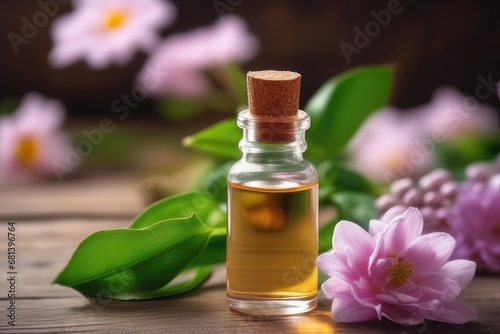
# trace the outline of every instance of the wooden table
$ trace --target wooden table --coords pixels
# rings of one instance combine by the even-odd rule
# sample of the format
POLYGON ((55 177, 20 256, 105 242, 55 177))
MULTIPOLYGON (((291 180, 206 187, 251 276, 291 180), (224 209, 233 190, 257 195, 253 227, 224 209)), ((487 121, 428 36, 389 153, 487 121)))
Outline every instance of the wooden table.
POLYGON ((96 298, 88 299, 69 288, 51 284, 52 280, 68 261, 79 243, 86 235, 97 230, 118 227, 126 227, 134 216, 144 208, 145 204, 139 189, 139 181, 128 175, 68 180, 61 183, 49 183, 0 186, 0 266, 2 273, 0 277, 0 332, 25 333, 79 332, 130 333, 148 332, 185 333, 399 333, 500 333, 500 275, 478 275, 461 295, 461 299, 473 305, 479 313, 479 320, 463 325, 451 325, 434 322, 426 322, 420 326, 402 327, 388 321, 357 324, 340 324, 332 320, 329 301, 322 298, 318 307, 313 311, 303 315, 280 317, 249 316, 232 311, 226 305, 223 268, 218 269, 204 286, 193 292, 173 298, 145 301, 128 302, 96 298), (6 315, 9 302, 7 298, 8 284, 6 244, 7 234, 7 223, 11 220, 16 221, 16 327, 10 326, 6 315))

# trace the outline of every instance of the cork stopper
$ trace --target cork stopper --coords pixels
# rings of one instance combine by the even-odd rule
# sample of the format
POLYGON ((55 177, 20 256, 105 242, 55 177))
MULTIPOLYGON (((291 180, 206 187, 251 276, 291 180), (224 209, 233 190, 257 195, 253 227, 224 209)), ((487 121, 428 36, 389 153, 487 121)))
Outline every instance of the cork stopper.
POLYGON ((292 118, 298 115, 301 75, 295 72, 285 71, 265 70, 267 71, 258 71, 248 72, 247 77, 247 85, 249 105, 249 110, 251 114, 262 118, 259 122, 256 129, 257 141, 265 143, 289 143, 294 141, 294 127, 292 118))
POLYGON ((247 73, 247 84, 250 113, 254 115, 269 116, 293 116, 297 115, 299 102, 300 86, 300 81, 301 75, 295 72, 285 71, 266 70, 266 71, 253 71, 247 73))

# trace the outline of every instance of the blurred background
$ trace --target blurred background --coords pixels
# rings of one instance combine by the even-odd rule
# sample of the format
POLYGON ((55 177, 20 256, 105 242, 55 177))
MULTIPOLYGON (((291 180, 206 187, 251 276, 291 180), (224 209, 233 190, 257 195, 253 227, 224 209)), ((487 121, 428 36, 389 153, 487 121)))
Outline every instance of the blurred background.
MULTIPOLYGON (((225 61, 239 63, 242 70, 279 69, 296 71, 302 74, 301 107, 326 80, 355 66, 391 63, 397 67, 389 104, 403 112, 429 104, 439 87, 452 87, 462 95, 455 96, 455 101, 477 95, 477 87, 487 81, 487 96, 479 102, 493 106, 496 115, 500 106, 496 84, 500 76, 500 25, 497 1, 469 1, 443 0, 431 2, 415 1, 251 1, 247 0, 189 1, 153 1, 168 4, 171 15, 151 28, 160 38, 149 46, 134 48, 127 59, 110 56, 110 62, 94 66, 82 56, 75 56, 66 62, 49 54, 82 29, 84 18, 79 27, 56 25, 61 18, 79 11, 77 1, 37 1, 19 0, 0 2, 0 29, 3 36, 0 59, 0 90, 1 112, 7 114, 16 109, 25 93, 36 92, 44 97, 57 99, 64 107, 66 118, 63 128, 68 131, 75 142, 82 138, 82 130, 98 126, 99 120, 106 116, 112 119, 116 128, 82 164, 80 168, 137 168, 148 172, 162 169, 173 161, 163 150, 172 145, 182 157, 188 152, 179 145, 181 138, 219 120, 233 116, 241 101, 203 104, 203 113, 184 103, 194 100, 168 89, 148 95, 135 106, 123 121, 118 120, 119 113, 113 111, 112 104, 123 95, 132 92, 145 68, 154 59, 169 58, 156 50, 171 37, 208 27, 216 27, 236 15, 246 36, 253 39, 247 54, 230 57, 225 61), (386 23, 369 26, 377 17, 386 23), (192 108, 188 115, 181 115, 183 111, 192 108), (182 96, 182 104, 175 99, 182 96), (146 153, 145 146, 153 153, 146 153)), ((109 16, 108 28, 117 30, 127 23, 123 18, 109 16)), ((216 87, 222 87, 215 74, 208 79, 216 87)), ((197 53, 195 46, 187 54, 197 53)), ((497 118, 489 117, 488 121, 498 122, 497 118)), ((206 66, 203 71, 213 74, 206 66)))
MULTIPOLYGON (((149 225, 160 219, 197 214, 204 223, 219 230, 226 226, 226 177, 230 166, 242 156, 237 147, 242 134, 234 118, 247 104, 245 72, 266 69, 298 71, 302 76, 300 106, 311 115, 311 128, 305 133, 309 147, 304 156, 318 169, 320 214, 319 251, 329 251, 335 224, 346 219, 367 228, 369 220, 408 206, 420 208, 427 231, 454 232, 461 258, 473 259, 481 270, 500 272, 499 186, 500 182, 500 25, 498 0, 376 0, 301 0, 1 0, 0 11, 0 221, 22 220, 21 261, 25 295, 37 298, 33 309, 40 308, 40 296, 50 296, 50 306, 57 302, 48 286, 83 236, 100 228, 126 227, 142 211, 149 225), (165 197, 167 201, 144 211, 147 205, 165 197), (170 198, 185 191, 193 192, 170 198)), ((212 250, 206 253, 223 263, 226 254, 223 235, 219 233, 212 250)), ((261 216, 261 201, 248 205, 248 214, 261 216)), ((78 313, 90 308, 67 299, 68 307, 78 313)), ((274 210, 262 213, 270 221, 284 214, 274 210)), ((46 315, 45 308, 38 320, 57 319, 46 315)))
MULTIPOLYGON (((250 30, 260 41, 260 51, 242 67, 246 70, 271 69, 285 69, 300 72, 303 76, 301 102, 305 102, 320 85, 332 76, 357 65, 388 63, 397 64, 397 76, 391 100, 392 104, 405 108, 428 102, 436 88, 445 85, 456 87, 466 94, 474 95, 478 76, 492 74, 496 82, 500 73, 500 22, 497 17, 497 1, 435 1, 431 3, 419 1, 401 1, 402 11, 392 17, 391 22, 358 54, 352 54, 352 63, 347 63, 339 44, 344 42, 354 45, 355 27, 362 27, 373 19, 369 11, 387 9, 388 1, 249 1, 232 1, 238 6, 231 6, 229 1, 219 1, 229 5, 225 13, 238 15, 246 21, 250 30)), ((129 63, 122 66, 113 66, 97 71, 90 69, 82 60, 62 69, 53 69, 46 60, 53 44, 50 36, 51 22, 49 22, 26 44, 20 44, 19 53, 14 53, 8 39, 3 38, 0 62, 0 77, 4 78, 1 83, 0 98, 22 96, 26 91, 35 90, 45 95, 57 97, 68 106, 68 112, 75 115, 102 114, 109 112, 108 103, 125 91, 130 91, 134 84, 134 78, 147 58, 145 53, 138 52, 129 63)), ((214 1, 171 1, 178 8, 178 16, 174 23, 160 31, 164 37, 214 23, 220 18, 214 1)), ((20 34, 23 16, 30 18, 41 9, 37 1, 19 0, 0 2, 0 26, 3 37, 12 32, 20 34)), ((155 115, 154 104, 149 100, 140 105, 141 115, 155 115)), ((59 16, 72 11, 71 1, 60 5, 59 16)), ((500 106, 497 96, 492 96, 487 102, 500 106)))

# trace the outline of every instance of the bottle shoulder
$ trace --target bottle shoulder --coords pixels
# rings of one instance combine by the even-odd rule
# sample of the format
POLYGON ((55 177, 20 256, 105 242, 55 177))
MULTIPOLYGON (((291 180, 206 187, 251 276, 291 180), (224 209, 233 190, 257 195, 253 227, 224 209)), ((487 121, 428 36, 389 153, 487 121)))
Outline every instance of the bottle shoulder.
POLYGON ((259 164, 241 160, 235 163, 231 168, 228 174, 228 182, 240 184, 259 182, 266 184, 284 185, 287 184, 291 187, 296 186, 315 184, 318 182, 318 176, 315 168, 310 162, 303 160, 292 163, 277 163, 259 164))

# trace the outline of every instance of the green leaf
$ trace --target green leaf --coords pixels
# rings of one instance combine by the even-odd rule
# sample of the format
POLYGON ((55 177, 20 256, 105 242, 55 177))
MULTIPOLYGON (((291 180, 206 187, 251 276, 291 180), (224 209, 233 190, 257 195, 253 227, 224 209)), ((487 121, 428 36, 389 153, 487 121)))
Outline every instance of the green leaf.
POLYGON ((219 91, 214 91, 207 95, 197 98, 184 98, 176 96, 171 96, 160 100, 159 107, 160 111, 165 118, 175 121, 183 121, 198 115, 206 111, 212 111, 223 112, 232 111, 234 108, 234 103, 228 93, 219 91))
POLYGON ((178 218, 190 216, 192 213, 196 213, 199 219, 208 224, 209 226, 216 227, 211 225, 212 220, 210 218, 216 208, 217 210, 217 202, 213 199, 206 196, 202 193, 197 191, 193 191, 167 197, 152 204, 136 217, 129 228, 138 229, 150 226, 160 221, 172 218, 178 218))
POLYGON ((202 177, 198 184, 196 188, 200 191, 214 199, 220 205, 226 206, 227 194, 227 176, 230 169, 234 163, 234 161, 230 161, 216 165, 202 177))
POLYGON ((466 167, 473 162, 493 160, 500 150, 500 134, 487 134, 477 135, 465 135, 450 141, 442 143, 436 143, 435 150, 436 166, 446 168, 451 171, 455 179, 462 180, 465 176, 464 172, 466 167))
POLYGON ((208 245, 200 256, 194 261, 188 267, 204 266, 224 263, 226 259, 226 227, 214 230, 214 233, 210 239, 208 245))
POLYGON ((370 181, 360 174, 342 165, 342 164, 335 160, 329 159, 316 164, 316 166, 321 186, 319 196, 321 201, 330 200, 333 194, 339 192, 349 191, 369 193, 373 194, 376 191, 370 181))
POLYGON ((365 119, 372 113, 386 104, 389 98, 392 82, 393 70, 392 66, 373 66, 361 67, 351 70, 331 79, 322 86, 308 102, 305 109, 311 118, 311 127, 306 133, 310 153, 320 158, 337 156, 343 149, 365 119))
POLYGON ((331 196, 331 200, 336 207, 337 211, 336 217, 321 227, 319 231, 319 244, 318 250, 320 254, 330 250, 332 247, 332 239, 334 230, 337 223, 342 220, 347 220, 356 223, 366 229, 368 228, 369 219, 377 219, 377 213, 374 204, 375 197, 370 194, 355 192, 338 192, 331 196))
POLYGON ((369 220, 378 218, 376 209, 374 203, 376 197, 370 194, 355 192, 339 192, 332 195, 332 200, 340 215, 345 219, 356 223, 366 229, 368 228, 369 220))
POLYGON ((328 251, 332 249, 332 240, 335 227, 338 222, 345 219, 337 208, 337 213, 334 218, 329 221, 320 228, 318 235, 318 253, 320 254, 328 251))
POLYGON ((159 101, 159 109, 161 113, 166 119, 176 121, 182 121, 193 117, 202 113, 207 110, 206 101, 203 99, 185 99, 177 97, 168 97, 159 101))
MULTIPOLYGON (((213 186, 197 187, 202 191, 197 191, 189 192, 165 198, 152 204, 146 209, 135 219, 130 228, 142 228, 152 225, 156 221, 162 220, 170 218, 186 216, 194 213, 210 227, 215 228, 213 236, 210 239, 207 246, 197 259, 188 266, 191 268, 209 265, 224 263, 226 254, 226 234, 225 230, 226 222, 226 214, 220 210, 220 204, 215 196, 208 196, 201 192, 213 194, 213 186)), ((224 175, 224 187, 218 188, 222 193, 226 194, 225 179, 224 175)), ((211 180, 216 183, 221 178, 217 177, 211 180)))
POLYGON ((177 277, 164 287, 158 290, 150 291, 145 291, 134 293, 135 299, 147 299, 170 296, 186 292, 195 288, 202 283, 211 275, 212 271, 210 267, 198 267, 194 268, 189 268, 181 272, 177 277))
MULTIPOLYGON (((138 147, 142 147, 140 141, 142 138, 136 133, 125 128, 117 127, 111 133, 107 134, 99 144, 93 146, 92 154, 92 158, 84 162, 89 165, 93 164, 93 168, 105 166, 109 167, 118 166, 122 166, 130 160, 131 152, 135 152, 138 147)), ((83 135, 83 131, 73 137, 75 143, 82 142, 89 139, 87 136, 83 135)))
POLYGON ((318 235, 318 253, 320 254, 332 249, 332 242, 333 232, 336 224, 341 220, 339 216, 338 214, 334 219, 330 221, 320 228, 318 235))
POLYGON ((8 114, 15 111, 20 105, 21 103, 21 99, 19 98, 6 98, 8 99, 1 100, 0 103, 0 116, 4 114, 8 114))
POLYGON ((191 217, 165 220, 143 229, 122 229, 104 230, 93 233, 82 241, 65 268, 57 277, 54 282, 66 286, 71 287, 84 294, 95 296, 105 293, 106 297, 125 300, 138 299, 146 292, 151 296, 160 297, 162 288, 171 281, 185 268, 203 252, 214 230, 203 224, 194 213, 191 217))
POLYGON ((330 278, 327 274, 321 271, 319 271, 318 274, 318 287, 319 287, 326 281, 330 278))
POLYGON ((229 85, 232 93, 233 94, 238 105, 238 108, 235 110, 238 112, 246 108, 248 104, 248 100, 246 82, 246 76, 245 74, 238 65, 234 63, 229 63, 226 68, 229 81, 229 85))
POLYGON ((190 136, 184 138, 182 142, 184 146, 190 147, 225 160, 232 160, 241 158, 241 153, 238 149, 238 144, 242 137, 242 130, 237 127, 236 120, 235 118, 221 121, 190 136))

